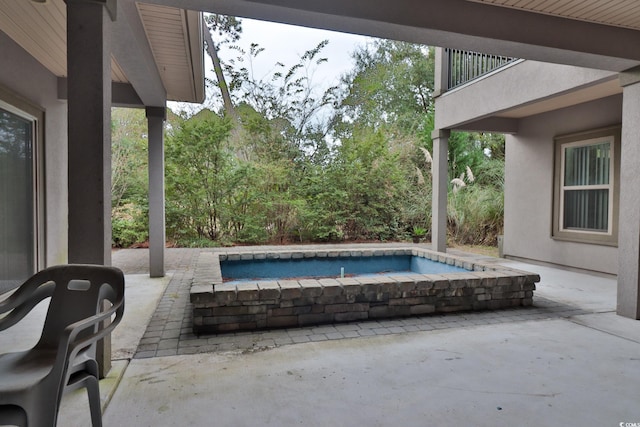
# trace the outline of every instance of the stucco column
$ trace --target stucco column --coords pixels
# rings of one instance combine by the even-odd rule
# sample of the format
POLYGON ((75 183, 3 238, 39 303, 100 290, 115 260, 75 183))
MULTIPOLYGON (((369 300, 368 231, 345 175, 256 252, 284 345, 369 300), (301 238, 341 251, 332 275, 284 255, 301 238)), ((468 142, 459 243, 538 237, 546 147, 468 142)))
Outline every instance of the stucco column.
MULTIPOLYGON (((67 6, 68 126, 68 262, 105 265, 111 265, 111 65, 111 48, 110 43, 111 17, 114 12, 113 8, 107 7, 107 3, 94 0, 66 0, 67 6)), ((108 336, 98 346, 98 359, 101 377, 111 368, 111 344, 108 336)))
POLYGON ((148 162, 149 184, 148 192, 149 204, 149 269, 151 277, 163 277, 165 273, 164 257, 165 253, 165 203, 164 180, 164 145, 163 130, 166 117, 166 107, 146 107, 146 113, 148 124, 148 162))
POLYGON ((434 61, 435 65, 434 70, 434 89, 433 96, 436 97, 440 96, 448 90, 449 65, 449 56, 443 47, 434 47, 434 61))
POLYGON ((68 84, 68 154, 69 158, 68 185, 69 223, 68 227, 69 247, 69 263, 85 263, 107 265, 111 263, 111 91, 111 60, 110 37, 111 20, 105 5, 89 0, 67 0, 67 44, 68 84))
POLYGON ((439 252, 446 252, 447 211, 448 171, 448 139, 450 134, 450 130, 434 130, 432 134, 433 146, 432 181, 432 249, 439 252))
POLYGON ((621 151, 619 225, 618 252, 618 264, 617 311, 619 315, 640 320, 640 175, 638 168, 640 161, 640 70, 620 74, 620 81, 623 88, 623 99, 621 151))

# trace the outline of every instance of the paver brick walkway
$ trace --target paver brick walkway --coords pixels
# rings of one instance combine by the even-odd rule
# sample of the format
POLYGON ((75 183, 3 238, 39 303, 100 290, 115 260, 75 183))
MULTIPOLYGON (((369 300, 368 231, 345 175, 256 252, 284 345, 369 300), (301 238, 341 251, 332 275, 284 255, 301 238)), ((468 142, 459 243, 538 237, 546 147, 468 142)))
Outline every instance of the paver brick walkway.
MULTIPOLYGON (((148 325, 134 357, 141 358, 214 352, 254 352, 281 346, 307 342, 357 338, 366 336, 396 334, 440 329, 461 328, 482 325, 568 317, 590 313, 578 307, 549 300, 538 296, 534 296, 534 306, 491 311, 482 311, 420 316, 398 319, 362 321, 342 324, 297 328, 196 336, 192 331, 192 309, 189 299, 189 289, 193 276, 198 253, 202 251, 216 251, 214 249, 168 248, 165 253, 166 270, 172 277, 148 325)), ((124 249, 113 252, 113 265, 120 268, 127 274, 148 273, 148 249, 124 249)), ((481 257, 483 262, 501 262, 496 258, 481 257)), ((454 252, 459 256, 479 256, 454 252)))

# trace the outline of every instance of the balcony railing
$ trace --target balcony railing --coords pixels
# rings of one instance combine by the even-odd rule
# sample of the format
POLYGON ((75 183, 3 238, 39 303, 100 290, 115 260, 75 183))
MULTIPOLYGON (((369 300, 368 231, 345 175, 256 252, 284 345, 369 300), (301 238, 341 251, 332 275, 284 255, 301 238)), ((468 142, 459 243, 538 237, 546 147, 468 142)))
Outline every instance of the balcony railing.
POLYGON ((447 89, 449 90, 462 85, 468 82, 518 60, 519 59, 504 56, 484 54, 480 53, 453 49, 445 49, 445 59, 448 70, 447 89))

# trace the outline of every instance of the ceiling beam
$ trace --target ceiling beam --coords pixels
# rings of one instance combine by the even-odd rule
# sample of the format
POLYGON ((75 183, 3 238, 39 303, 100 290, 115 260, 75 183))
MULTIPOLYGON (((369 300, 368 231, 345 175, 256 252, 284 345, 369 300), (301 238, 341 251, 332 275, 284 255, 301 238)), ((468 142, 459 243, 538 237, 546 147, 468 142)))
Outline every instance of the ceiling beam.
MULTIPOLYGON (((116 107, 139 108, 144 108, 145 106, 132 86, 128 83, 124 83, 112 82, 111 86, 112 90, 112 106, 116 107)), ((63 77, 57 77, 57 98, 60 100, 68 100, 68 79, 63 77)))
POLYGON ((436 46, 457 48, 529 59, 615 71, 622 71, 640 64, 640 31, 610 26, 461 0, 293 0, 142 0, 146 2, 203 11, 373 36, 413 42, 436 46))
POLYGON ((518 131, 519 123, 518 119, 497 117, 487 117, 458 125, 451 130, 474 132, 490 132, 508 134, 516 134, 518 131))
POLYGON ((144 105, 149 106, 165 106, 167 95, 159 72, 155 65, 155 61, 134 1, 130 0, 118 0, 117 19, 113 24, 112 37, 112 45, 113 55, 144 105))

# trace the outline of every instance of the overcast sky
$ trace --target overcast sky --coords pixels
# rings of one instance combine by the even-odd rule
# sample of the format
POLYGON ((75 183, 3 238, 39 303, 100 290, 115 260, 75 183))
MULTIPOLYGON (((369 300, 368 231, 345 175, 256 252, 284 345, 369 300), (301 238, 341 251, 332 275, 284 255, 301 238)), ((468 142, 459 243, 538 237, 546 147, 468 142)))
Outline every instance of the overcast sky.
MULTIPOLYGON (((368 37, 328 31, 247 19, 242 19, 242 34, 238 45, 248 52, 251 43, 256 43, 266 50, 253 61, 254 76, 258 81, 274 69, 275 62, 280 62, 289 67, 298 63, 301 57, 306 51, 316 47, 323 40, 327 39, 330 43, 322 50, 322 57, 328 58, 328 63, 322 64, 315 72, 313 79, 313 84, 324 88, 334 85, 342 75, 350 70, 353 64, 350 55, 358 45, 363 45, 372 39, 368 37)), ((175 111, 185 109, 194 112, 202 107, 169 102, 169 106, 175 111)), ((214 78, 212 63, 210 59, 205 53, 205 70, 207 77, 214 78)), ((220 54, 222 60, 227 61, 238 54, 222 50, 220 54)))
MULTIPOLYGON (((364 45, 367 41, 372 39, 367 37, 335 32, 247 19, 242 19, 242 37, 239 44, 247 49, 251 42, 257 43, 266 50, 257 58, 261 60, 260 65, 266 74, 277 60, 288 66, 296 64, 304 52, 315 47, 323 40, 329 40, 329 44, 323 50, 323 56, 328 58, 329 62, 321 67, 319 71, 323 73, 323 77, 336 79, 345 72, 351 70, 352 62, 350 55, 358 45, 364 45)), ((262 77, 256 72, 256 77, 262 77)))

